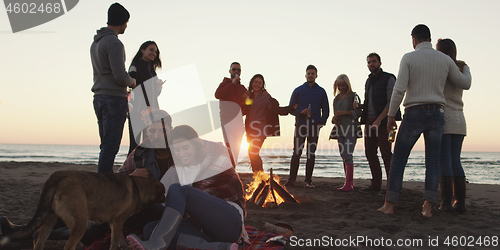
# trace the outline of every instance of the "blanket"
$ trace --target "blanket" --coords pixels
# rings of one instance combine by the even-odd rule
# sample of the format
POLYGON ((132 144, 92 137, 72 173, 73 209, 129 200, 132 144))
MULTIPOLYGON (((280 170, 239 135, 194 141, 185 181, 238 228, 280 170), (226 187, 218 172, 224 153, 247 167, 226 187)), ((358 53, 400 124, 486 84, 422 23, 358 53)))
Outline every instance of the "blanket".
MULTIPOLYGON (((244 250, 252 250, 256 249, 271 250, 281 250, 285 248, 278 243, 272 242, 266 243, 267 240, 274 237, 281 235, 279 234, 275 234, 260 230, 254 227, 249 226, 245 226, 249 236, 251 244, 249 245, 244 243, 239 246, 239 249, 244 250)), ((110 245, 110 241, 111 237, 109 232, 103 239, 96 241, 89 246, 86 250, 105 250, 109 249, 110 245)), ((126 236, 131 233, 137 234, 137 231, 128 230, 124 230, 124 235, 126 236)), ((290 236, 285 236, 288 241, 290 236)))

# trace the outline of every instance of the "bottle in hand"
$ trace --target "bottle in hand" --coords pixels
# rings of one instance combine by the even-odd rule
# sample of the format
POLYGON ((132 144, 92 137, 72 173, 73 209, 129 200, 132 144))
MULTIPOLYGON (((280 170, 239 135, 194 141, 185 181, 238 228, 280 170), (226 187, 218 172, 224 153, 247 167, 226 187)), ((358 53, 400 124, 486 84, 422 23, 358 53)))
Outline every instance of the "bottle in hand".
POLYGON ((396 137, 396 129, 394 126, 390 131, 388 137, 388 141, 390 142, 394 142, 396 137))
POLYGON ((360 104, 360 99, 358 95, 355 95, 354 100, 354 108, 357 109, 359 108, 360 104))

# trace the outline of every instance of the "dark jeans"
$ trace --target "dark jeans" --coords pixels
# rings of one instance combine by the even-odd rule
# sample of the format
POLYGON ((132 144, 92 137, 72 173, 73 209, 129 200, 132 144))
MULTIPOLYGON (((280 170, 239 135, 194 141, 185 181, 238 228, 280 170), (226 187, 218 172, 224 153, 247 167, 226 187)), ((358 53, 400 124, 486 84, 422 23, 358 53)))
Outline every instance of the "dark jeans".
POLYGON ((376 119, 374 118, 367 118, 365 126, 365 135, 364 140, 365 154, 370 167, 371 173, 372 175, 371 186, 375 188, 381 188, 382 184, 382 173, 379 158, 377 153, 377 149, 380 149, 385 168, 386 175, 388 181, 391 167, 392 153, 391 149, 392 143, 388 141, 388 134, 386 126, 380 126, 376 129, 371 129, 371 126, 376 119))
POLYGON ((390 176, 387 194, 386 195, 386 202, 397 203, 400 191, 402 187, 404 170, 409 156, 412 149, 421 134, 424 134, 425 146, 425 188, 424 199, 432 203, 436 202, 440 174, 439 163, 444 122, 444 112, 443 108, 437 108, 433 105, 419 105, 422 109, 416 109, 406 110, 396 139, 393 158, 391 164, 390 176))
MULTIPOLYGON (((169 187, 165 205, 167 207, 173 208, 181 214, 187 213, 190 217, 182 220, 172 241, 168 249, 175 249, 180 233, 192 235, 204 239, 209 242, 236 242, 240 237, 242 230, 242 219, 237 209, 225 201, 202 191, 187 185, 182 186, 177 183, 169 187)), ((149 224, 145 227, 144 238, 148 240, 154 227, 158 223, 154 222, 149 224)))
POLYGON ((109 173, 113 172, 113 168, 115 157, 119 150, 123 132, 124 124, 126 119, 128 107, 126 97, 122 97, 103 95, 95 95, 93 102, 95 112, 98 122, 99 130, 99 134, 101 142, 100 146, 100 150, 98 165, 98 173, 109 173))
POLYGON ((294 147, 290 165, 290 172, 289 181, 295 182, 297 175, 299 167, 300 159, 306 138, 307 140, 307 148, 306 173, 305 182, 311 182, 315 161, 315 153, 317 146, 318 138, 320 129, 318 125, 296 125, 294 133, 294 147))
POLYGON ((252 170, 254 173, 258 171, 263 171, 263 163, 261 158, 259 154, 263 143, 266 138, 267 137, 261 136, 257 136, 255 137, 247 134, 249 144, 248 153, 252 168, 252 170))
POLYGON ((442 139, 441 149, 440 166, 440 176, 465 176, 463 168, 461 164, 461 153, 463 141, 465 136, 456 134, 443 134, 442 139))

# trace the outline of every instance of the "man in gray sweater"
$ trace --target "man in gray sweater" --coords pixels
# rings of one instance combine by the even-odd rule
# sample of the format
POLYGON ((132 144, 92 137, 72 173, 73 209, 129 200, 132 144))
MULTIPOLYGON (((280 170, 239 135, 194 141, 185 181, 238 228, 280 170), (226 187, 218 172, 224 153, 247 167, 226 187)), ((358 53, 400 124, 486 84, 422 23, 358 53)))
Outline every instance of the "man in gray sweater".
POLYGON ((426 169, 424 201, 422 208, 422 214, 426 217, 431 217, 432 203, 436 202, 440 173, 439 162, 444 121, 444 112, 443 108, 446 103, 444 93, 445 84, 447 79, 460 88, 466 89, 470 88, 471 82, 470 72, 461 73, 453 60, 448 56, 432 48, 430 30, 426 25, 418 24, 412 31, 412 41, 415 51, 405 54, 401 60, 398 76, 393 91, 389 107, 387 129, 389 130, 396 126, 394 117, 404 97, 405 112, 395 144, 394 153, 391 164, 389 183, 384 206, 377 210, 393 215, 393 204, 397 203, 402 184, 404 170, 411 150, 421 134, 424 134, 425 144, 425 165, 426 169))
POLYGON ((125 57, 124 46, 116 35, 124 33, 130 16, 128 11, 124 7, 118 3, 113 3, 108 10, 108 26, 98 30, 90 49, 93 71, 94 84, 91 89, 94 93, 93 105, 98 120, 99 134, 101 140, 98 167, 98 173, 109 173, 113 172, 114 159, 119 150, 128 108, 127 99, 127 86, 133 88, 136 84, 135 79, 131 78, 126 71, 125 66, 125 57))

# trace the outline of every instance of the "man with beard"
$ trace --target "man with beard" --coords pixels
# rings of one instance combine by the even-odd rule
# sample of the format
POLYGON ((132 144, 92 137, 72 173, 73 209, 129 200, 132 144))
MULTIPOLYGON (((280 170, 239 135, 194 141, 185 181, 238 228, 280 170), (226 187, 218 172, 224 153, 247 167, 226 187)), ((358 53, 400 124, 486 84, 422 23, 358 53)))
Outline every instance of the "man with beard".
POLYGON ((232 62, 229 70, 230 78, 224 77, 223 81, 220 83, 215 93, 215 97, 220 101, 220 116, 223 135, 225 143, 229 150, 232 163, 234 167, 236 167, 242 139, 245 130, 242 116, 245 115, 245 101, 248 96, 246 87, 241 84, 240 74, 241 76, 241 65, 237 62, 232 62))
POLYGON ((147 117, 151 123, 146 130, 147 139, 132 151, 118 172, 124 172, 131 175, 154 178, 160 180, 167 170, 174 164, 170 150, 167 141, 167 137, 172 129, 172 121, 170 116, 166 111, 160 110, 154 110, 147 117))
MULTIPOLYGON (((382 183, 382 174, 380 162, 377 153, 377 148, 381 149, 380 150, 385 167, 386 178, 389 179, 390 165, 392 159, 391 144, 388 140, 388 133, 386 128, 387 122, 387 114, 389 110, 389 106, 392 93, 396 79, 393 74, 384 71, 380 68, 382 63, 380 57, 377 53, 372 53, 367 56, 367 66, 371 73, 365 83, 365 95, 361 120, 361 124, 365 124, 365 135, 364 140, 365 154, 369 164, 372 176, 370 187, 359 189, 362 193, 379 192, 379 196, 385 196, 385 190, 381 191, 382 183)), ((396 120, 401 120, 401 115, 399 108, 396 116, 396 120)))
POLYGON ((288 180, 285 185, 287 187, 292 187, 295 183, 299 167, 300 159, 306 138, 307 138, 307 153, 305 187, 312 188, 316 187, 312 183, 312 177, 315 161, 315 153, 317 146, 320 128, 325 125, 329 115, 329 106, 326 91, 315 82, 317 76, 317 68, 313 65, 309 65, 306 69, 306 74, 305 76, 307 81, 293 91, 290 101, 289 106, 294 107, 296 105, 296 110, 292 113, 295 117, 294 147, 290 165, 290 175, 288 180))

